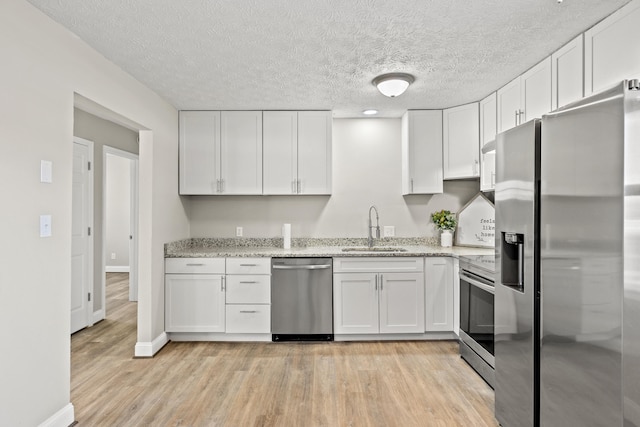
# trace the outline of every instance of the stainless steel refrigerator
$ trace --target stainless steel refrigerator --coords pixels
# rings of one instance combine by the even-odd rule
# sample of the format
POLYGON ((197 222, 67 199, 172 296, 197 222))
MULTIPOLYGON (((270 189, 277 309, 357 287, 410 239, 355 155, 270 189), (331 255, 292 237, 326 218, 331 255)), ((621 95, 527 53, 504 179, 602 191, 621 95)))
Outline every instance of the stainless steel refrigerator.
POLYGON ((496 186, 495 399, 496 417, 503 427, 524 426, 640 426, 640 95, 638 81, 625 81, 612 88, 498 135, 496 151, 496 186))

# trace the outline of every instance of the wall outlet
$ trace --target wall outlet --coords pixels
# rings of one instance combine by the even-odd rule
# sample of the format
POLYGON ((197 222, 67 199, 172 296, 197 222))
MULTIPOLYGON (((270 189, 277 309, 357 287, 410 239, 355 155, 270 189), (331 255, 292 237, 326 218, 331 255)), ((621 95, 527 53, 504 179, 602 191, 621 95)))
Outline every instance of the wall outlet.
POLYGON ((116 253, 111 253, 111 260, 115 260, 116 258, 116 253))
POLYGON ((383 237, 394 237, 395 235, 395 226, 384 226, 383 229, 383 237))
POLYGON ((236 227, 236 237, 242 237, 243 235, 243 227, 236 227))

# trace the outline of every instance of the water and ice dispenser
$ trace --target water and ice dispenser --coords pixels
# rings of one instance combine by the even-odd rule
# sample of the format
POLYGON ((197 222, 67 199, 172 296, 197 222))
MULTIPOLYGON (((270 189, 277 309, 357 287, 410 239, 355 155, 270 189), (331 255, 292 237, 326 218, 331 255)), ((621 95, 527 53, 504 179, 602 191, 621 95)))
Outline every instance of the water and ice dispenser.
POLYGON ((502 284, 520 291, 524 292, 524 234, 511 232, 501 232, 501 263, 500 267, 501 271, 502 284))

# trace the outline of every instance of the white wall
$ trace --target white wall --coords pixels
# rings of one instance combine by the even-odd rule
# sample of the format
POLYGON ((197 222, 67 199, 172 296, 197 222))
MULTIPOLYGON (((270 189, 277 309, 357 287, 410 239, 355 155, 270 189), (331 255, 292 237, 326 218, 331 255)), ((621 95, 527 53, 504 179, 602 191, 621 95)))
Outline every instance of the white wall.
POLYGON ((108 272, 111 267, 129 267, 130 220, 131 212, 130 200, 131 178, 130 170, 132 160, 107 153, 106 160, 106 176, 105 191, 106 199, 105 213, 106 231, 105 240, 106 244, 105 263, 108 272))
POLYGON ((0 342, 0 425, 37 425, 59 414, 58 423, 63 424, 74 416, 70 401, 70 324, 71 181, 74 91, 131 120, 148 130, 141 132, 140 157, 140 272, 138 342, 150 342, 163 334, 164 327, 163 304, 163 243, 188 236, 188 223, 182 202, 177 195, 177 111, 161 98, 23 0, 1 0, 0 5, 0 49, 2 53, 0 111, 0 185, 2 200, 0 212, 0 261, 0 322, 3 326, 0 342), (53 184, 39 183, 39 168, 41 159, 53 161, 53 184), (38 238, 38 223, 40 214, 51 214, 53 237, 38 238))
POLYGON ((430 212, 442 209, 457 211, 479 191, 479 180, 445 182, 444 194, 402 196, 401 183, 401 119, 362 119, 334 119, 333 124, 333 192, 331 197, 325 196, 191 196, 189 212, 192 237, 234 237, 236 226, 243 226, 245 237, 278 237, 283 223, 292 223, 292 237, 367 237, 368 206, 375 204, 379 211, 381 225, 392 225, 396 227, 396 236, 407 237, 434 237, 438 236, 429 219, 430 212))

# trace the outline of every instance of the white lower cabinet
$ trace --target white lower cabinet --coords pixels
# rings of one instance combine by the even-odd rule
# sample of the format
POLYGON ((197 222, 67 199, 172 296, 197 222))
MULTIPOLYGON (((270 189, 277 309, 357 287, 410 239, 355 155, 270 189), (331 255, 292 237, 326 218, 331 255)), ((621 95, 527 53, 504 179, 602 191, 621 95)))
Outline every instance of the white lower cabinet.
POLYGON ((174 258, 165 260, 165 324, 166 332, 225 332, 225 324, 224 259, 202 259, 174 258))
POLYGON ((453 259, 446 257, 425 258, 425 332, 449 332, 454 330, 454 288, 453 259))
POLYGON ((270 280, 271 258, 227 258, 226 263, 226 333, 236 333, 269 334, 271 330, 271 295, 270 280))
POLYGON ((423 264, 421 258, 354 258, 334 258, 334 334, 416 333, 424 333, 424 285, 423 264))

